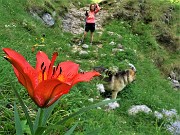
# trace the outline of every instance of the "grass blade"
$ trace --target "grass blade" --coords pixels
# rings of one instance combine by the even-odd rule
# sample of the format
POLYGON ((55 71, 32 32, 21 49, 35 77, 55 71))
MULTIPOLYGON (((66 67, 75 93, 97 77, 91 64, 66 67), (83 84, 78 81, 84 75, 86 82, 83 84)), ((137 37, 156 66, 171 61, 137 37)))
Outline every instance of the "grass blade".
POLYGON ((77 112, 70 115, 65 118, 57 123, 58 124, 56 125, 61 124, 65 122, 71 118, 72 118, 80 114, 90 110, 91 109, 101 106, 107 104, 111 102, 117 101, 119 99, 112 99, 114 100, 109 100, 100 102, 87 107, 81 109, 77 112))
POLYGON ((35 135, 42 135, 43 133, 46 129, 46 127, 38 127, 35 133, 35 135))
POLYGON ((109 100, 100 102, 89 106, 81 109, 79 111, 72 114, 66 117, 62 120, 58 122, 54 125, 52 126, 48 126, 47 129, 59 129, 57 128, 62 125, 59 124, 63 124, 64 123, 71 118, 72 118, 80 114, 90 110, 91 109, 104 105, 109 103, 112 102, 120 100, 121 99, 112 99, 114 100, 109 100))
POLYGON ((23 135, 23 132, 20 119, 17 108, 16 103, 14 103, 14 115, 15 123, 16 135, 23 135))
POLYGON ((39 107, 37 114, 37 115, 34 122, 33 127, 34 131, 36 131, 38 127, 39 119, 40 115, 40 111, 41 111, 39 107))
POLYGON ((66 135, 71 135, 74 131, 78 124, 77 122, 75 125, 68 130, 65 134, 66 135))
POLYGON ((9 76, 9 80, 12 87, 15 93, 15 94, 17 97, 20 103, 20 104, 22 107, 26 117, 28 124, 30 128, 31 132, 32 135, 34 134, 33 125, 30 117, 26 106, 25 105, 19 94, 15 88, 15 87, 12 82, 9 76))

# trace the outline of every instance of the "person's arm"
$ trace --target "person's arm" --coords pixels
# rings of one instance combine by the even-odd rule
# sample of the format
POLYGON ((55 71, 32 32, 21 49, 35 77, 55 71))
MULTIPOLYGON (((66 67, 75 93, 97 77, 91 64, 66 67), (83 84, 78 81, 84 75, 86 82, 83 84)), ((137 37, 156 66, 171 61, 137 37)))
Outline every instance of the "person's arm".
POLYGON ((86 10, 85 16, 87 17, 88 15, 88 11, 86 10))
POLYGON ((96 6, 95 13, 97 13, 100 9, 99 5, 97 3, 96 6))

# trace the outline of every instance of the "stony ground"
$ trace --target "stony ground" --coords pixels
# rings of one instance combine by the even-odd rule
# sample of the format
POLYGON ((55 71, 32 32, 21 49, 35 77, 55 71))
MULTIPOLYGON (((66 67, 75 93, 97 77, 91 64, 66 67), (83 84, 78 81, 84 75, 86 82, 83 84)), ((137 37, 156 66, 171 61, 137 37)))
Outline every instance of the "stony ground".
MULTIPOLYGON (((62 27, 64 31, 73 33, 74 34, 79 34, 83 33, 84 29, 85 19, 85 14, 86 10, 89 10, 89 6, 83 7, 79 9, 76 7, 72 5, 71 6, 69 9, 68 13, 65 14, 65 16, 60 18, 62 21, 62 27)), ((97 13, 96 18, 96 29, 98 30, 102 30, 103 28, 102 26, 104 22, 109 15, 109 14, 107 10, 102 9, 97 13)))

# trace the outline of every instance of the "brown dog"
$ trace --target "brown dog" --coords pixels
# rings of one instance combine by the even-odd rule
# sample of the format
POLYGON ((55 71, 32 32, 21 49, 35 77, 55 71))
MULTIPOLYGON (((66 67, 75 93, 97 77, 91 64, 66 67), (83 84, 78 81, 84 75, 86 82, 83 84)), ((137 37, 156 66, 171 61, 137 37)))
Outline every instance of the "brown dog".
POLYGON ((134 68, 131 63, 131 68, 123 71, 118 70, 114 71, 111 70, 103 67, 96 67, 93 69, 101 73, 100 79, 103 80, 103 84, 105 88, 106 91, 111 91, 112 93, 112 99, 116 99, 118 92, 122 91, 127 85, 135 80, 136 72, 135 66, 134 68))

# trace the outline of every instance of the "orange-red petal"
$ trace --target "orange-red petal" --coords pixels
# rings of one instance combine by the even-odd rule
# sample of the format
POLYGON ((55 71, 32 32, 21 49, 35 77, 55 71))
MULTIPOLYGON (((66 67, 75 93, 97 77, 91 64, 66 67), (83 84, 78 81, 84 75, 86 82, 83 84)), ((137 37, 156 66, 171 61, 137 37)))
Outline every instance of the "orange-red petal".
POLYGON ((14 69, 14 71, 17 77, 19 82, 27 89, 30 96, 33 97, 33 90, 35 86, 37 79, 34 77, 36 77, 36 73, 34 69, 25 59, 22 55, 13 50, 9 48, 4 48, 3 50, 7 55, 6 57, 8 60, 12 65, 14 69))
MULTIPOLYGON (((57 92, 58 94, 57 89, 61 84, 62 86, 61 88, 63 89, 63 85, 64 87, 63 83, 56 79, 49 79, 51 80, 46 80, 41 82, 35 89, 34 94, 34 100, 39 107, 46 107, 46 106, 52 98, 56 96, 56 94, 57 92)), ((65 92, 66 94, 67 89, 65 92)))
POLYGON ((73 85, 74 85, 79 82, 85 82, 89 81, 95 76, 99 76, 100 74, 101 73, 94 71, 90 71, 92 72, 87 72, 78 74, 76 75, 73 81, 73 85))
POLYGON ((62 72, 60 73, 64 76, 65 80, 65 81, 67 84, 71 84, 73 79, 78 73, 79 64, 73 63, 75 62, 67 61, 65 62, 61 62, 59 65, 59 69, 61 66, 62 72))
POLYGON ((64 83, 61 84, 57 86, 56 86, 51 95, 50 100, 46 106, 47 107, 51 105, 59 99, 62 95, 67 94, 70 90, 72 86, 73 85, 68 85, 64 83))
POLYGON ((51 62, 48 57, 44 52, 40 51, 36 54, 36 61, 37 59, 36 66, 36 70, 40 71, 41 69, 41 67, 44 61, 44 67, 46 67, 47 72, 49 68, 49 66, 51 62))

